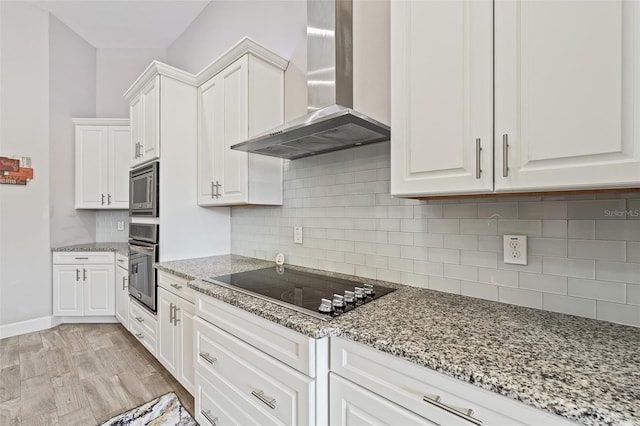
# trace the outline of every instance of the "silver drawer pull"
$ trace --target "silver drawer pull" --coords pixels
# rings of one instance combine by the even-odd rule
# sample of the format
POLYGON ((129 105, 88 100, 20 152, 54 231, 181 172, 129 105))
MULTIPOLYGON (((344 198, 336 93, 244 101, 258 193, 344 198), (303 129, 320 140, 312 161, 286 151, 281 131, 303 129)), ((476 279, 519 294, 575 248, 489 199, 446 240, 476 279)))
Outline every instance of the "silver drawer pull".
POLYGON ((144 335, 140 333, 136 333, 135 336, 139 338, 140 340, 144 339, 144 335))
POLYGON ((182 286, 174 283, 175 284, 170 284, 170 286, 174 288, 179 290, 180 288, 181 290, 182 286))
POLYGON ((214 357, 213 357, 208 353, 200 353, 199 356, 212 365, 214 365, 217 361, 218 360, 214 357))
POLYGON ((135 317, 135 318, 138 322, 143 323, 144 321, 145 320, 141 317, 135 317))
POLYGON ((474 424, 480 426, 481 426, 483 422, 471 416, 474 414, 473 409, 467 409, 455 407, 441 403, 441 396, 423 396, 423 401, 427 402, 435 406, 474 424))
POLYGON ((201 413, 212 426, 216 426, 218 421, 218 418, 216 417, 211 418, 211 411, 209 410, 201 410, 201 413))
POLYGON ((87 260, 90 258, 86 257, 76 257, 73 259, 80 260, 87 260))
POLYGON ((263 394, 265 393, 261 390, 254 390, 250 393, 270 408, 275 410, 276 399, 274 398, 270 399, 263 394))

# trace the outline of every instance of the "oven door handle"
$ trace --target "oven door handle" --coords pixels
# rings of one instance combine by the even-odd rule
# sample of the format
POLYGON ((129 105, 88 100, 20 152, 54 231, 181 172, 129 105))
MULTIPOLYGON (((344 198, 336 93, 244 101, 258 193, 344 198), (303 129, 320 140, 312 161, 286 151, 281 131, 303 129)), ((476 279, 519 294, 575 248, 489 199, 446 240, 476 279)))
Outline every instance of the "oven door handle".
POLYGON ((154 248, 150 247, 135 245, 130 244, 129 247, 130 251, 133 252, 147 254, 153 255, 154 253, 154 248))

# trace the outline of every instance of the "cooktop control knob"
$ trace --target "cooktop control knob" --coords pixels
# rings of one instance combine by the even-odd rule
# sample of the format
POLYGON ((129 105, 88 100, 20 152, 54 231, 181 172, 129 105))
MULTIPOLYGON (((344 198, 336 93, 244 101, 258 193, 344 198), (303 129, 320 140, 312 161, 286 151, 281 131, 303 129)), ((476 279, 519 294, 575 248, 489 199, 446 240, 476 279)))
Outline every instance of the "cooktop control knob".
POLYGON ((355 294, 353 291, 345 290, 344 293, 344 301, 347 303, 355 303, 355 294))
POLYGON ((365 297, 365 295, 364 288, 360 287, 355 287, 355 295, 356 299, 364 299, 365 297))
POLYGON ((319 312, 328 314, 332 312, 333 310, 332 301, 327 299, 322 298, 321 301, 319 308, 318 307, 319 312))
POLYGON ((364 292, 366 296, 371 296, 375 294, 375 292, 372 284, 366 284, 365 282, 364 287, 364 292))
POLYGON ((344 296, 336 294, 334 294, 332 304, 334 308, 339 309, 344 308, 345 306, 344 296))

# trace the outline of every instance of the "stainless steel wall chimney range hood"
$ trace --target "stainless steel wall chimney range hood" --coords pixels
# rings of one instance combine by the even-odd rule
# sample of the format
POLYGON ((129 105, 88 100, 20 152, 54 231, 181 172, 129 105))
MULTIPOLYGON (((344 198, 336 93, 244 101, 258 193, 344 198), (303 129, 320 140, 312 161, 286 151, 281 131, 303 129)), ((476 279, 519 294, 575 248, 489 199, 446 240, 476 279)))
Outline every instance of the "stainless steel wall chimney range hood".
POLYGON ((307 66, 308 114, 284 125, 265 134, 234 145, 231 149, 287 159, 296 159, 322 153, 378 142, 390 140, 390 127, 353 110, 353 13, 352 0, 307 0, 307 66))

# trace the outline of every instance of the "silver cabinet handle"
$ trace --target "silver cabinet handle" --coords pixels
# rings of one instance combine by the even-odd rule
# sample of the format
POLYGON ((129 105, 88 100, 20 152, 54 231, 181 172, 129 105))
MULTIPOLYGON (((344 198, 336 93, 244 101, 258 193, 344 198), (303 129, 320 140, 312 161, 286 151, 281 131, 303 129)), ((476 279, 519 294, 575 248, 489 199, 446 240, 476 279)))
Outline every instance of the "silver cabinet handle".
POLYGON ((178 290, 179 290, 183 287, 182 286, 174 283, 172 284, 170 284, 170 286, 178 290))
POLYGON ((261 390, 252 390, 251 395, 252 395, 258 399, 270 408, 275 410, 276 399, 274 398, 270 399, 263 394, 265 393, 261 390))
POLYGON ((216 363, 217 361, 217 359, 209 354, 209 353, 204 352, 206 353, 201 352, 199 355, 199 356, 212 365, 216 363))
POLYGON ((85 268, 83 268, 83 281, 86 281, 87 277, 87 272, 85 268))
POLYGON ((173 323, 174 321, 174 309, 175 305, 172 303, 170 303, 170 310, 169 315, 170 313, 169 323, 173 323))
POLYGON ((508 134, 503 134, 503 177, 507 177, 509 169, 508 164, 508 146, 509 148, 508 139, 508 134))
POLYGON ((141 340, 144 339, 144 335, 140 333, 136 333, 135 336, 141 340))
POLYGON ((215 186, 213 181, 211 181, 211 197, 212 199, 215 198, 215 186))
POLYGON ((481 173, 482 172, 481 167, 481 150, 482 152, 481 143, 481 139, 477 137, 476 142, 476 179, 480 179, 481 173))
POLYGON ((218 418, 216 417, 211 418, 211 411, 209 410, 201 410, 201 413, 212 426, 216 426, 218 421, 218 418))
POLYGON ((143 323, 144 321, 145 320, 141 317, 135 317, 135 318, 138 322, 143 323))
POLYGON ((108 194, 107 197, 107 204, 110 205, 112 203, 111 198, 111 194, 108 194))
POLYGON ((177 323, 181 320, 179 319, 178 318, 178 311, 181 309, 176 306, 178 305, 175 305, 174 308, 174 326, 177 326, 177 323))
POLYGON ((76 257, 73 259, 80 260, 87 260, 90 258, 86 257, 76 257))
POLYGON ((437 396, 428 396, 423 396, 423 401, 427 402, 435 406, 474 424, 480 426, 482 425, 482 421, 472 417, 474 413, 472 409, 463 409, 447 405, 441 402, 441 397, 436 395, 437 396))
POLYGON ((76 269, 76 281, 79 282, 80 280, 80 270, 78 269, 76 269))
POLYGON ((127 278, 123 276, 122 279, 122 289, 123 291, 127 289, 127 287, 125 283, 126 279, 127 278))
POLYGON ((101 205, 104 205, 105 203, 105 195, 103 194, 101 194, 101 205))

